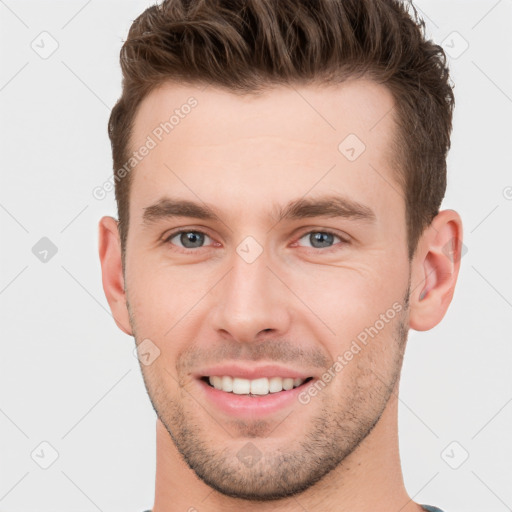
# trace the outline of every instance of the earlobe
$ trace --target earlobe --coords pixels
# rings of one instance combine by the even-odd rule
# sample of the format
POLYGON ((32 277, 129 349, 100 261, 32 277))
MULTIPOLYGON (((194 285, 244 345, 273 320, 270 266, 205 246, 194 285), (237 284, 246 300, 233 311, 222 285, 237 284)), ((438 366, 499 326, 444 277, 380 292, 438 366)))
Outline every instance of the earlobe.
POLYGON ((99 255, 101 264, 103 288, 113 316, 116 323, 121 330, 129 335, 133 335, 130 325, 128 312, 126 302, 126 298, 122 265, 122 256, 117 221, 111 217, 103 217, 99 223, 99 255))
POLYGON ((458 275, 462 253, 462 222, 458 213, 452 210, 444 210, 437 215, 422 235, 418 243, 418 247, 412 263, 412 290, 410 300, 410 309, 409 324, 411 328, 420 331, 429 330, 439 323, 445 315, 453 296, 458 275))

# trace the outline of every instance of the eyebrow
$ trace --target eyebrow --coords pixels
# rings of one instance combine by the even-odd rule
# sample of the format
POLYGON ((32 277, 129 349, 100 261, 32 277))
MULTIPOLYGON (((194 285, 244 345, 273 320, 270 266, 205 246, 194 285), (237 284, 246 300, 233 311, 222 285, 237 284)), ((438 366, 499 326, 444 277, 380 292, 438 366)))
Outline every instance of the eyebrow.
POLYGON ((283 208, 277 208, 277 212, 276 216, 278 221, 300 219, 316 217, 343 218, 373 222, 376 220, 376 216, 371 208, 356 201, 337 195, 332 195, 315 198, 301 198, 290 202, 283 208))
MULTIPOLYGON (((372 209, 356 201, 337 195, 331 195, 314 198, 302 198, 291 201, 284 207, 274 206, 272 217, 277 218, 277 222, 284 220, 294 220, 317 217, 336 218, 343 218, 364 221, 370 223, 375 222, 376 216, 372 209)), ((199 203, 188 200, 165 197, 154 204, 144 208, 143 223, 148 224, 164 219, 181 217, 194 218, 204 220, 214 220, 221 221, 220 216, 217 212, 216 208, 205 203, 199 203)))

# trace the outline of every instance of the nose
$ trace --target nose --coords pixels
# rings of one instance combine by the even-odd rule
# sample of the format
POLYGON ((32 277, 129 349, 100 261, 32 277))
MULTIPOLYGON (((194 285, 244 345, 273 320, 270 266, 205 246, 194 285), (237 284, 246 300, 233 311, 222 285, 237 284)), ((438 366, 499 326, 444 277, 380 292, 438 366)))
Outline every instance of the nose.
POLYGON ((233 254, 231 269, 216 288, 215 301, 213 316, 213 325, 216 331, 224 337, 228 337, 241 343, 250 343, 271 332, 277 336, 286 334, 290 325, 290 292, 283 283, 277 278, 275 269, 270 270, 266 250, 252 263, 248 263, 237 253, 233 254))

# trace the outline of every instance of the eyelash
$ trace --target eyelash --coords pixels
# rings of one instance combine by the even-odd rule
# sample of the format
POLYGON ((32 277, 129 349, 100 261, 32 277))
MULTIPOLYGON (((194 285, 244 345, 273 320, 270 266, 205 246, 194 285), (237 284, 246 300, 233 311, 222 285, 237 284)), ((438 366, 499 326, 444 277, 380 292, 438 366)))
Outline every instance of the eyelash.
MULTIPOLYGON (((349 241, 333 231, 328 230, 319 230, 317 229, 304 232, 297 238, 294 244, 306 236, 315 233, 319 233, 331 235, 339 239, 341 241, 331 247, 323 248, 305 247, 315 252, 321 251, 325 253, 329 253, 338 249, 339 249, 338 244, 345 245, 349 244, 349 241)), ((200 249, 206 248, 205 246, 194 249, 190 249, 177 246, 175 244, 171 244, 170 240, 183 233, 198 233, 206 236, 212 239, 208 234, 203 231, 194 229, 182 229, 171 233, 164 238, 164 243, 174 245, 181 252, 188 253, 196 252, 200 249)))

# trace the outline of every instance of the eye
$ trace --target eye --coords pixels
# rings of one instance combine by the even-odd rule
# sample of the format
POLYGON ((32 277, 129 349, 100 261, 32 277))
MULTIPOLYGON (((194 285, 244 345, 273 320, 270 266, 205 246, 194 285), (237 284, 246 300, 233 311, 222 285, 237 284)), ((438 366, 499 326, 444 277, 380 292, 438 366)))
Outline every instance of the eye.
POLYGON ((165 240, 166 243, 171 243, 175 245, 184 249, 189 249, 191 250, 203 247, 206 239, 212 240, 208 235, 200 231, 194 230, 183 230, 170 234, 165 240))
POLYGON ((316 249, 332 248, 336 238, 341 242, 348 243, 348 242, 339 236, 329 231, 310 231, 302 236, 298 241, 305 239, 310 243, 309 247, 316 249))

